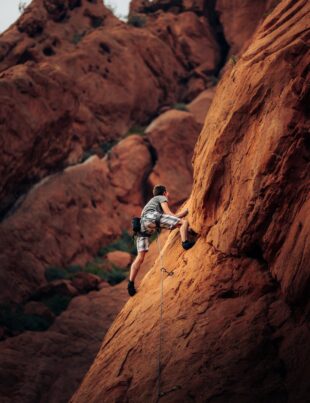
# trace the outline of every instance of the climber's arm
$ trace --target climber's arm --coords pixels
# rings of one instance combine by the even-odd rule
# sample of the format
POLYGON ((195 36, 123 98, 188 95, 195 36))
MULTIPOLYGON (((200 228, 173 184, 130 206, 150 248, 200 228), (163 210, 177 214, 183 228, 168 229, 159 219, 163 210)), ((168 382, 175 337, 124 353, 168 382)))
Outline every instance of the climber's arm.
POLYGON ((167 202, 163 202, 162 204, 161 202, 161 206, 163 210, 164 214, 173 215, 171 216, 176 216, 176 214, 172 213, 169 207, 167 202))
POLYGON ((181 218, 185 217, 188 213, 188 209, 186 208, 185 210, 181 212, 176 214, 177 217, 180 218, 181 218))
POLYGON ((188 209, 185 209, 185 210, 181 212, 176 214, 172 213, 169 207, 167 202, 163 202, 162 204, 161 202, 161 206, 163 210, 164 214, 166 214, 171 215, 176 217, 181 218, 185 217, 188 213, 188 209))

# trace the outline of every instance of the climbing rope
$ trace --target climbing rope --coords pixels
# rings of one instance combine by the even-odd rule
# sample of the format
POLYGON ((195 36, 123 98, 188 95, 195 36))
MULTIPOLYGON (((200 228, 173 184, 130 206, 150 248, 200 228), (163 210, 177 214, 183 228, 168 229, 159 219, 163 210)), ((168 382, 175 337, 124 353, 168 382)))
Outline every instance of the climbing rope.
POLYGON ((160 295, 160 321, 159 338, 158 361, 158 375, 157 384, 158 388, 157 399, 156 401, 158 402, 160 398, 171 392, 180 388, 180 386, 178 385, 165 392, 161 391, 161 359, 163 339, 163 283, 163 277, 165 272, 168 276, 172 276, 175 272, 166 270, 163 264, 163 258, 159 238, 159 231, 157 231, 157 244, 161 267, 161 285, 160 290, 161 288, 160 295))

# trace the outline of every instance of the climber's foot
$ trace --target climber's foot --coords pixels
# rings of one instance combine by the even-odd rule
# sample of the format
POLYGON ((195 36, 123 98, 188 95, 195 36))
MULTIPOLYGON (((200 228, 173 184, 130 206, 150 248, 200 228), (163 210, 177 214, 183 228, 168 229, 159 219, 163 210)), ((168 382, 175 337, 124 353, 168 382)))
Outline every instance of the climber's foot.
POLYGON ((187 250, 193 247, 195 243, 194 241, 190 241, 186 240, 187 241, 182 242, 182 245, 183 249, 187 250))
POLYGON ((198 235, 193 229, 189 228, 188 229, 188 234, 192 236, 197 236, 198 235))
POLYGON ((134 296, 136 293, 137 292, 134 285, 134 281, 130 281, 129 279, 128 284, 128 293, 130 296, 134 296))

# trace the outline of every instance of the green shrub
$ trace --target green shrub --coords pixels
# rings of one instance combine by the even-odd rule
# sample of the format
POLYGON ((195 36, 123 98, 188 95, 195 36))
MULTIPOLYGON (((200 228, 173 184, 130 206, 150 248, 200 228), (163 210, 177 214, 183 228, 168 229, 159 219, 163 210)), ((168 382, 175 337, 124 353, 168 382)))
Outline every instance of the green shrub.
POLYGON ((115 266, 113 266, 112 270, 104 272, 104 276, 103 279, 109 283, 111 285, 115 285, 121 282, 127 278, 128 272, 125 271, 115 266))
POLYGON ((146 126, 134 125, 136 126, 131 127, 128 132, 126 136, 124 137, 126 137, 133 134, 138 134, 142 136, 146 133, 145 132, 146 126))
POLYGON ((182 111, 188 111, 187 105, 184 103, 176 103, 171 107, 174 109, 182 111))
POLYGON ((93 28, 97 28, 101 26, 103 22, 103 18, 101 17, 92 16, 90 19, 91 19, 91 25, 93 28))
POLYGON ((117 250, 127 252, 133 255, 137 254, 136 253, 136 250, 134 242, 130 234, 126 231, 124 231, 119 239, 109 245, 101 247, 98 252, 98 255, 101 257, 105 256, 108 252, 115 251, 117 250))
POLYGON ((94 262, 92 261, 93 262, 89 262, 85 265, 84 270, 85 272, 93 274, 98 276, 102 279, 104 280, 106 279, 104 270, 100 267, 94 262))
POLYGON ((84 151, 84 152, 81 158, 81 162, 84 162, 85 161, 92 156, 97 154, 96 150, 92 149, 91 149, 84 151))
POLYGON ((14 308, 8 304, 2 304, 0 307, 0 325, 5 327, 11 331, 17 332, 21 332, 26 330, 35 331, 43 331, 49 328, 52 321, 38 315, 29 314, 25 314, 20 306, 14 308))
POLYGON ((102 143, 100 144, 100 148, 104 154, 105 154, 118 143, 117 142, 116 140, 109 140, 104 143, 102 143))
POLYGON ((103 257, 97 256, 93 259, 93 260, 92 262, 96 264, 103 264, 104 262, 105 261, 101 258, 103 257))
POLYGON ((126 278, 128 273, 125 271, 113 265, 109 267, 108 263, 105 268, 104 268, 97 266, 97 264, 93 261, 87 263, 84 269, 84 271, 98 276, 102 279, 106 281, 111 285, 115 285, 122 281, 126 278))
POLYGON ((51 281, 60 279, 64 279, 68 278, 68 274, 66 270, 64 268, 58 267, 47 267, 45 271, 45 277, 47 281, 51 281))
POLYGON ((81 41, 85 34, 84 32, 80 33, 76 32, 77 33, 74 33, 72 37, 71 42, 72 43, 76 45, 77 44, 81 41))
POLYGON ((74 273, 72 274, 80 272, 83 270, 81 266, 79 265, 70 265, 69 267, 68 265, 67 272, 70 273, 74 273))
POLYGON ((236 65, 237 61, 238 61, 238 57, 235 55, 231 55, 230 59, 230 63, 233 65, 236 65))
POLYGON ((217 84, 219 80, 219 78, 214 75, 210 75, 212 76, 208 77, 208 79, 212 86, 218 85, 217 84))
POLYGON ((130 15, 128 18, 127 24, 135 27, 140 28, 144 27, 146 24, 146 18, 144 16, 136 15, 130 15))
POLYGON ((45 304, 54 314, 58 316, 59 314, 67 308, 72 298, 71 296, 66 296, 58 294, 56 294, 48 298, 43 299, 41 302, 45 304))
POLYGON ((79 265, 71 265, 66 268, 58 267, 50 267, 46 268, 45 273, 45 277, 48 282, 61 279, 72 279, 75 277, 76 273, 83 271, 83 268, 79 265))

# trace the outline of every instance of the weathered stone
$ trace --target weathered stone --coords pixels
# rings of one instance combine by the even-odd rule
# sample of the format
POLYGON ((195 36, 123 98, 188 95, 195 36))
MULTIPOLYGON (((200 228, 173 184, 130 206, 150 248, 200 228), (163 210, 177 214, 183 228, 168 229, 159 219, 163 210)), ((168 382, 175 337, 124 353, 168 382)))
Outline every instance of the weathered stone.
POLYGON ((87 293, 90 291, 99 289, 99 283, 101 282, 101 278, 98 276, 91 273, 83 272, 78 272, 80 273, 76 273, 74 277, 71 281, 73 286, 80 292, 78 293, 87 293))
POLYGON ((202 125, 204 124, 207 113, 211 105, 215 92, 215 87, 210 88, 204 91, 196 98, 189 104, 187 106, 188 110, 194 115, 195 119, 198 123, 202 125))
POLYGON ((79 294, 77 290, 72 284, 70 280, 66 280, 60 279, 62 280, 54 280, 43 286, 38 288, 32 296, 33 299, 41 299, 55 295, 55 294, 60 295, 73 297, 79 294))
POLYGON ((106 256, 107 260, 114 265, 120 268, 127 269, 130 264, 132 260, 132 256, 129 253, 121 251, 111 251, 113 252, 109 252, 106 256))
POLYGON ((248 45, 250 40, 258 25, 266 15, 270 9, 276 1, 260 0, 237 0, 233 1, 229 0, 217 0, 215 6, 223 28, 225 38, 230 47, 230 54, 235 55, 240 54, 242 49, 243 49, 248 45))
POLYGON ((36 315, 41 316, 47 319, 48 320, 54 320, 55 316, 51 310, 44 304, 40 302, 35 301, 31 301, 24 305, 23 310, 25 314, 36 315))
POLYGON ((149 184, 150 188, 159 183, 166 185, 170 193, 169 200, 170 205, 174 207, 180 206, 189 196, 192 184, 192 169, 191 160, 195 144, 201 128, 201 124, 197 123, 193 115, 189 112, 177 110, 170 110, 154 120, 146 130, 149 139, 152 145, 156 149, 157 155, 157 160, 153 170, 149 178, 149 184))
POLYGON ((65 267, 71 264, 84 264, 96 255, 101 246, 106 244, 120 235, 123 230, 129 226, 131 216, 141 210, 142 197, 140 189, 145 185, 145 177, 152 167, 152 158, 147 144, 141 136, 133 135, 123 140, 110 152, 109 156, 103 159, 93 156, 83 163, 67 169, 63 172, 47 178, 31 190, 14 213, 2 222, 0 228, 0 242, 2 246, 0 253, 1 271, 0 300, 12 300, 19 302, 33 292, 36 288, 45 283, 44 271, 47 266, 65 267))
POLYGON ((0 387, 1 401, 6 403, 14 401, 23 402, 33 402, 39 399, 44 402, 51 401, 62 403, 66 403, 79 385, 84 375, 95 358, 103 338, 113 320, 128 298, 126 287, 124 283, 98 291, 93 291, 86 295, 76 297, 72 299, 66 311, 56 318, 51 327, 43 332, 33 332, 27 331, 20 335, 6 339, 0 343, 0 377, 10 382, 2 382, 0 387))
POLYGON ((164 268, 175 273, 170 277, 161 272, 162 263, 159 258, 138 287, 138 292, 126 305, 107 333, 96 359, 70 402, 102 401, 108 393, 110 402, 126 401, 145 402, 158 399, 158 394, 166 402, 200 401, 209 402, 299 402, 307 401, 309 394, 310 352, 308 319, 309 315, 309 213, 309 185, 310 181, 307 106, 309 91, 308 49, 307 45, 309 2, 284 0, 267 18, 254 36, 253 41, 241 59, 226 72, 218 87, 203 128, 195 148, 193 188, 188 202, 190 223, 200 236, 192 249, 185 251, 180 247, 178 230, 172 231, 163 249, 164 268), (163 282, 163 315, 159 316, 161 304, 161 278, 163 282), (161 351, 158 357, 158 341, 162 335, 161 351), (161 369, 160 384, 158 377, 158 363, 161 369))

